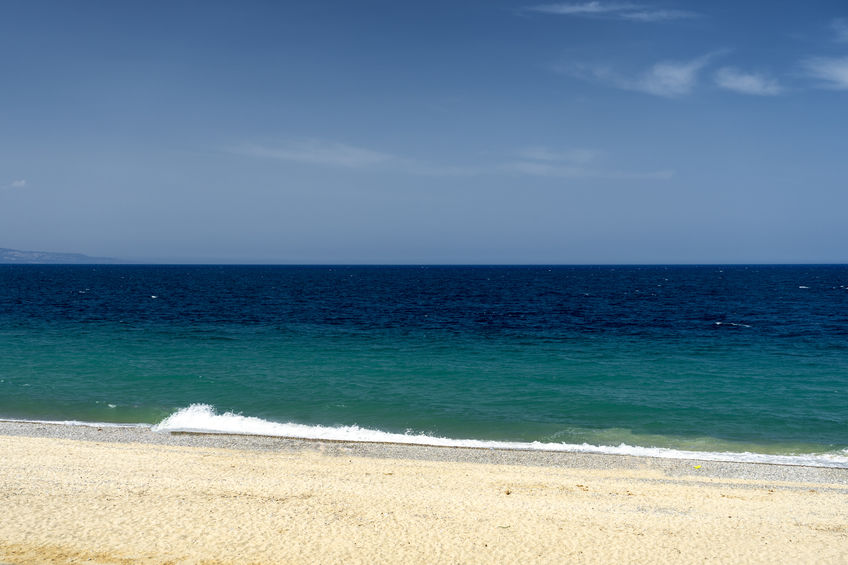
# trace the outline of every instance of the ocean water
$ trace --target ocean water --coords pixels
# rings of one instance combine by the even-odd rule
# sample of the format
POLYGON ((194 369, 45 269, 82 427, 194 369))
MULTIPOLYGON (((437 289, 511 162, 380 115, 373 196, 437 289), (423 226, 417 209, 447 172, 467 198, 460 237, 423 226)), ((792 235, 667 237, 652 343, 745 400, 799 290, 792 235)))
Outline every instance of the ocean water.
POLYGON ((0 419, 151 425, 154 430, 197 430, 320 438, 639 454, 678 457, 763 461, 848 467, 848 266, 452 267, 198 266, 58 266, 0 265, 0 419))

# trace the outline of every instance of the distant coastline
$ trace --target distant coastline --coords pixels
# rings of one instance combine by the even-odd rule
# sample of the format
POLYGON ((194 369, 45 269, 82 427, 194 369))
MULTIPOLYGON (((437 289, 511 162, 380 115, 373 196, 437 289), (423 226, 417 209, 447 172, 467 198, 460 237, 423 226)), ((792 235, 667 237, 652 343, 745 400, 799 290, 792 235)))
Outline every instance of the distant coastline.
POLYGON ((115 258, 93 257, 82 254, 74 253, 62 253, 39 251, 33 251, 19 250, 7 248, 0 248, 0 264, 101 264, 106 263, 113 264, 122 262, 115 258))

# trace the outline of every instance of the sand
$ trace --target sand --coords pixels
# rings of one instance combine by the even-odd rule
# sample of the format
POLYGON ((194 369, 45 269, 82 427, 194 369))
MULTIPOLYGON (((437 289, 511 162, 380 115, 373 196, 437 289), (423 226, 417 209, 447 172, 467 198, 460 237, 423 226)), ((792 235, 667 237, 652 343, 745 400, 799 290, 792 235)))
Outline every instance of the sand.
POLYGON ((264 438, 154 434, 148 430, 106 429, 0 423, 0 563, 753 563, 848 563, 848 470, 606 456, 312 442, 264 438))

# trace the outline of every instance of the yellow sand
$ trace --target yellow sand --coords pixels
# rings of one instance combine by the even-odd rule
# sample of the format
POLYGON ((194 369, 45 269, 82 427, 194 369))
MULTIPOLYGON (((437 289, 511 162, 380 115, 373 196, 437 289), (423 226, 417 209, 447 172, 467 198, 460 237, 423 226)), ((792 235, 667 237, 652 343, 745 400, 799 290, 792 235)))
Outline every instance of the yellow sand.
POLYGON ((848 563, 848 496, 843 486, 734 480, 699 476, 696 468, 685 478, 667 478, 658 471, 589 470, 447 462, 357 458, 308 452, 265 452, 35 438, 0 437, 0 563, 473 563, 848 563))

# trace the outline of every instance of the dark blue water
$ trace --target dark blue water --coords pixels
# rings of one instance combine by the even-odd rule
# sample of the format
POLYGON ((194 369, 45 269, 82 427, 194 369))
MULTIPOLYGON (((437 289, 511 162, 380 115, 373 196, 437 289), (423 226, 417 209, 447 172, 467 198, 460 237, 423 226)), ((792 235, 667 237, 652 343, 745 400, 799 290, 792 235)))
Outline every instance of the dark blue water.
POLYGON ((847 266, 553 267, 45 266, 0 265, 0 418, 155 423, 193 403, 266 421, 338 428, 355 425, 368 430, 497 441, 662 447, 689 450, 848 454, 848 274, 847 266))

